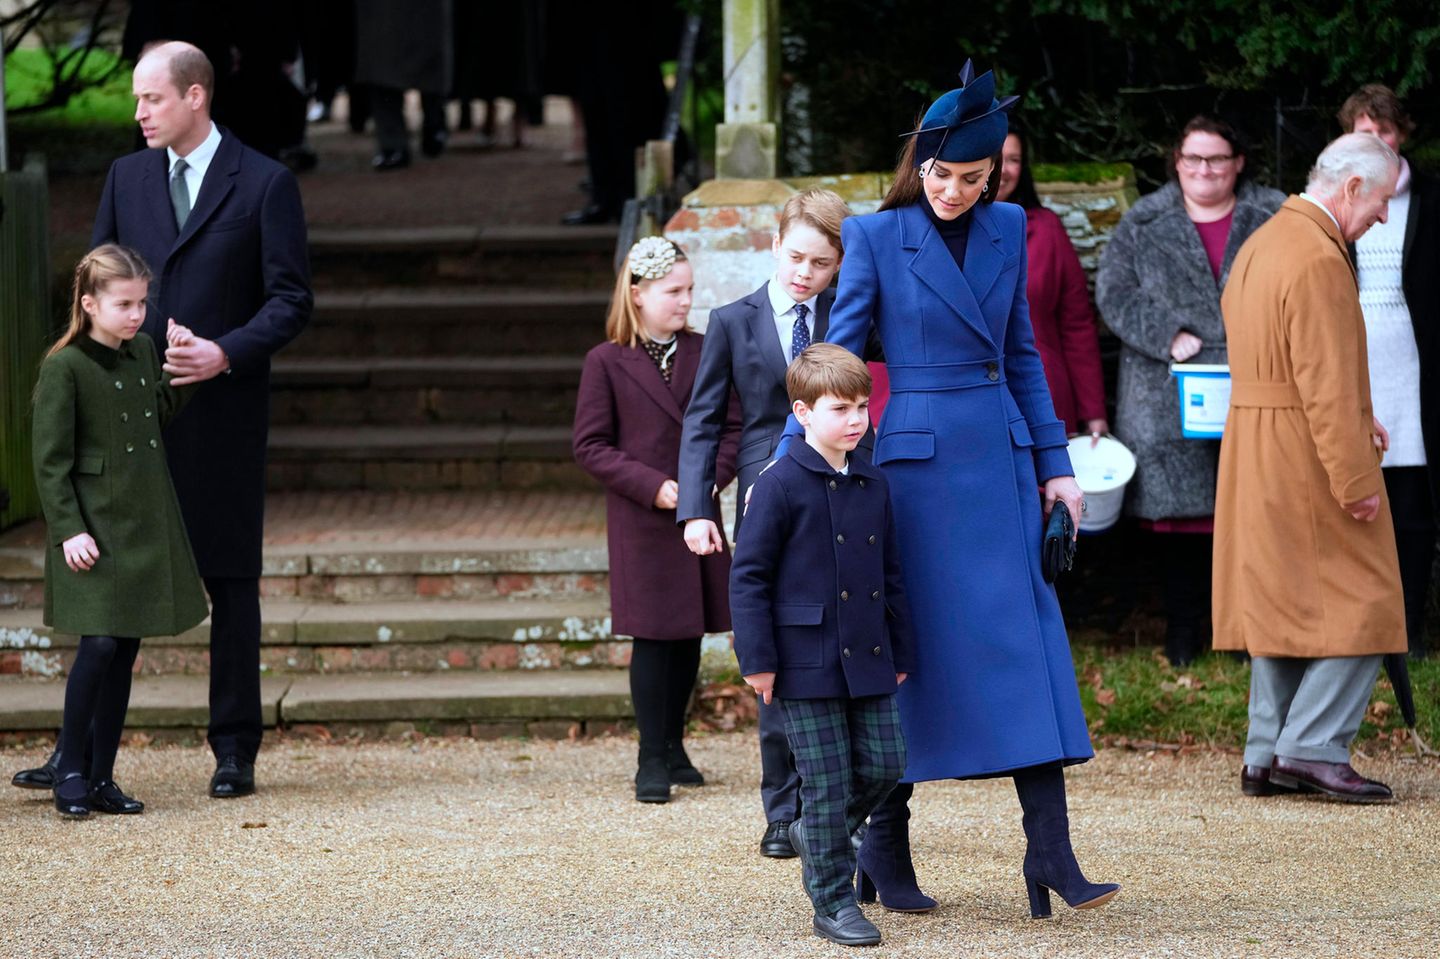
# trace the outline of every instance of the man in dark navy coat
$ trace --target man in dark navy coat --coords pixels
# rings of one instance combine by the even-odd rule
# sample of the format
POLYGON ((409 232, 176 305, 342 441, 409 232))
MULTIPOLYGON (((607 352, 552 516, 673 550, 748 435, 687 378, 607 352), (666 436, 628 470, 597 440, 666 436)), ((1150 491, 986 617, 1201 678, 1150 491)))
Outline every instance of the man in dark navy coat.
POLYGON ((196 345, 167 350, 165 367, 176 385, 204 383, 188 406, 165 431, 165 444, 184 519, 211 604, 210 743, 218 764, 209 792, 220 799, 254 791, 253 765, 261 742, 259 584, 264 509, 270 358, 302 330, 312 311, 305 222, 297 183, 285 167, 248 148, 210 120, 214 73, 204 53, 189 44, 174 42, 152 48, 138 61, 133 78, 137 120, 149 149, 121 158, 112 165, 96 217, 91 244, 116 242, 138 251, 154 271, 144 331, 161 343, 170 317, 194 330, 196 345))
POLYGON ((773 700, 783 712, 785 731, 801 780, 801 811, 789 834, 803 861, 803 880, 815 912, 813 928, 819 936, 844 945, 876 945, 880 934, 857 909, 851 878, 857 865, 850 837, 905 772, 905 748, 894 693, 915 664, 887 481, 880 471, 852 452, 868 428, 869 374, 860 359, 837 345, 817 344, 804 351, 787 372, 787 388, 807 435, 758 478, 732 564, 730 595, 735 648, 742 674, 768 705, 773 700))

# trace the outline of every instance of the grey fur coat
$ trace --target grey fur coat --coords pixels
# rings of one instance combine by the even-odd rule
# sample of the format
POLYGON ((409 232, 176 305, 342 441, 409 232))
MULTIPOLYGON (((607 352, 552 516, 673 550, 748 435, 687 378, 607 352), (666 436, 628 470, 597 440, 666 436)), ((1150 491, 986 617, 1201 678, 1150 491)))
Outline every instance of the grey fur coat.
POLYGON ((1096 300, 1104 321, 1121 341, 1115 435, 1137 455, 1137 472, 1127 491, 1126 512, 1145 520, 1206 517, 1213 515, 1219 442, 1181 438, 1178 387, 1169 372, 1169 344, 1182 329, 1199 337, 1205 346, 1190 363, 1226 363, 1228 354, 1219 298, 1240 245, 1285 202, 1283 193, 1247 182, 1241 183, 1218 284, 1214 277, 1196 228, 1188 216, 1178 184, 1173 181, 1141 199, 1124 216, 1103 253, 1096 281, 1096 300))

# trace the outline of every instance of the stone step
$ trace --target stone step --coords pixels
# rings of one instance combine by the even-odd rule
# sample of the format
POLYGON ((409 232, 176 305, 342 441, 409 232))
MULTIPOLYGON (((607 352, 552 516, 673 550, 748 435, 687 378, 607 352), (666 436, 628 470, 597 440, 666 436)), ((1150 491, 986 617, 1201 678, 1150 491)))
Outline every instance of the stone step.
MULTIPOLYGON (((608 601, 608 557, 604 540, 584 535, 560 546, 554 537, 542 540, 409 540, 380 545, 365 543, 267 546, 262 557, 261 595, 270 600, 345 604, 422 600, 439 603, 454 600, 608 601)), ((44 555, 39 545, 0 547, 0 609, 37 609, 43 606, 44 555)), ((39 522, 10 535, 32 541, 44 533, 39 522)))
POLYGON ((422 427, 386 426, 353 426, 337 427, 287 426, 271 429, 269 440, 268 482, 271 490, 305 490, 586 489, 597 485, 574 464, 569 426, 464 426, 449 424, 428 424, 422 427))
MULTIPOLYGON (((266 677, 261 681, 264 725, 291 729, 319 725, 341 732, 393 729, 396 724, 426 732, 458 732, 487 737, 508 736, 563 737, 624 730, 633 714, 625 669, 562 673, 454 673, 407 676, 364 674, 324 676, 266 677)), ((204 730, 208 715, 208 679, 204 676, 139 676, 133 683, 126 730, 204 730)), ((0 678, 0 733, 48 734, 62 722, 64 682, 0 678)))
MULTIPOLYGON (((311 603, 268 599, 262 602, 262 669, 274 673, 379 671, 520 670, 585 669, 629 664, 629 642, 611 635, 607 600, 461 600, 446 602, 311 603)), ((51 677, 63 674, 72 663, 79 638, 44 626, 40 609, 0 609, 0 674, 51 677)), ((143 674, 191 674, 208 672, 208 621, 178 636, 150 638, 143 641, 137 670, 143 674)))
POLYGON ((283 357, 446 357, 467 356, 562 355, 579 357, 602 340, 609 293, 604 290, 453 288, 431 287, 347 290, 316 293, 314 317, 306 331, 284 350, 283 357))
POLYGON ((339 288, 383 282, 389 285, 416 285, 474 283, 533 283, 549 287, 585 287, 607 289, 613 280, 612 262, 618 233, 616 226, 572 227, 511 225, 486 227, 464 226, 433 226, 421 228, 315 228, 309 234, 312 269, 318 288, 339 288))
POLYGON ((517 425, 558 426, 572 423, 583 358, 578 356, 520 356, 512 357, 466 357, 280 358, 272 369, 271 422, 275 425, 418 425, 434 423, 473 425, 517 425))

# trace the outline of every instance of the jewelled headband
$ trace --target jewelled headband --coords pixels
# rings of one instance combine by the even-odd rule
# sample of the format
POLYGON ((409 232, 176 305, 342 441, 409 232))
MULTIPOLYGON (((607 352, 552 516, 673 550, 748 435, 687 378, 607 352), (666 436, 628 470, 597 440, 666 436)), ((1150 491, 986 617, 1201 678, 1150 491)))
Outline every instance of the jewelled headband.
POLYGON ((630 273, 639 279, 656 280, 664 277, 672 270, 680 254, 675 244, 661 236, 644 237, 633 245, 627 257, 630 273))

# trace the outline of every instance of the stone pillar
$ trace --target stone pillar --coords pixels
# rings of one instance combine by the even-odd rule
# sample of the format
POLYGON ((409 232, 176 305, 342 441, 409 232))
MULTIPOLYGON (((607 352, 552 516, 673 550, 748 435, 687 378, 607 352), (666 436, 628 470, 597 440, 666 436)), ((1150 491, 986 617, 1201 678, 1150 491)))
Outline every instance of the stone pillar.
POLYGON ((776 176, 779 109, 779 0, 724 0, 724 18, 725 122, 716 126, 716 163, 717 179, 768 179, 776 176))

